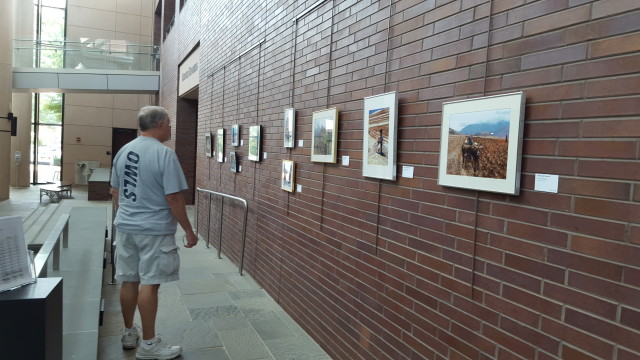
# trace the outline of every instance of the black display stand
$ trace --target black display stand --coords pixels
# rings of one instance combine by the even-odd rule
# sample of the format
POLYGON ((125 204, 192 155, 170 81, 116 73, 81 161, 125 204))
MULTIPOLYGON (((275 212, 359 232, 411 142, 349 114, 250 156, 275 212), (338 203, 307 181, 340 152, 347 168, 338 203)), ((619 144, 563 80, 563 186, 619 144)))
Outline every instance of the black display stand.
POLYGON ((0 346, 2 350, 1 359, 34 359, 61 360, 63 356, 62 318, 63 318, 62 278, 38 278, 36 283, 23 286, 13 290, 0 293, 0 346))

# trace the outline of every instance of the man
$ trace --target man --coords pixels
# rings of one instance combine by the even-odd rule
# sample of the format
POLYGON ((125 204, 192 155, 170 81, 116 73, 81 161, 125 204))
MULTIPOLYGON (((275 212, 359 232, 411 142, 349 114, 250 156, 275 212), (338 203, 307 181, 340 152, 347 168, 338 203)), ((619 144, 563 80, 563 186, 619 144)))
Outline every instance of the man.
POLYGON ((141 135, 123 147, 114 159, 111 182, 113 199, 116 203, 117 213, 114 223, 117 230, 116 279, 122 282, 120 299, 125 328, 122 337, 123 348, 132 349, 137 347, 139 339, 138 328, 132 323, 137 306, 142 324, 142 340, 136 354, 136 359, 172 359, 180 355, 182 347, 166 345, 155 333, 155 324, 158 302, 159 284, 178 280, 179 258, 175 237, 178 222, 186 233, 186 248, 196 246, 198 239, 190 225, 181 191, 188 188, 186 181, 175 152, 161 143, 170 139, 171 129, 169 115, 163 107, 147 106, 140 110, 138 118, 141 135))

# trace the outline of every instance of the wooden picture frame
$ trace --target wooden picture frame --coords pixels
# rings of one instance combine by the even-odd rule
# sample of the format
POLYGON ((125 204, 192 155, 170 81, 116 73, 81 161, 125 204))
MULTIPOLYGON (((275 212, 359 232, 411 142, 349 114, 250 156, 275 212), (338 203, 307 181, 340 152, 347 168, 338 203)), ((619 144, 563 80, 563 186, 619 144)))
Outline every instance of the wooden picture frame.
POLYGON ((316 162, 335 163, 337 159, 338 112, 337 107, 314 112, 312 118, 311 161, 316 162))
POLYGON ((281 175, 281 189, 285 190, 289 192, 294 192, 295 186, 295 162, 290 160, 282 160, 281 175))
POLYGON ((521 92, 443 103, 442 124, 438 178, 438 185, 515 195, 519 194, 520 185, 521 154, 525 100, 525 94, 521 92))
POLYGON ((284 138, 284 142, 283 146, 286 148, 295 148, 295 109, 289 108, 284 110, 284 120, 283 124, 284 134, 283 133, 284 138))
POLYGON ((396 180, 397 136, 397 115, 398 101, 396 92, 381 94, 364 98, 363 152, 362 171, 364 177, 369 177, 390 180, 396 180))
POLYGON ((261 125, 253 125, 249 127, 249 142, 248 159, 251 161, 260 161, 261 141, 261 125))
POLYGON ((205 156, 208 157, 212 157, 213 155, 213 139, 212 132, 205 132, 205 139, 204 144, 205 156))
POLYGON ((219 162, 224 162, 224 129, 222 128, 217 130, 216 148, 217 160, 219 162))

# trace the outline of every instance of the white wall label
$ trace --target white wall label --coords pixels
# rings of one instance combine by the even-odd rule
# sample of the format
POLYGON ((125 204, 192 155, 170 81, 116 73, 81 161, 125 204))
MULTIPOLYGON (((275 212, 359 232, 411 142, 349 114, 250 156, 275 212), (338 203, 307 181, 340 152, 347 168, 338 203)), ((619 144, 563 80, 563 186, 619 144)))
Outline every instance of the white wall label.
POLYGON ((244 144, 244 140, 240 140, 240 146, 243 146, 244 144))
POLYGON ((303 147, 304 142, 301 138, 298 142, 298 147, 303 147))
POLYGON ((301 193, 302 191, 302 186, 299 184, 297 184, 297 192, 301 193))
POLYGON ((349 156, 342 156, 342 165, 345 166, 349 166, 349 156))
POLYGON ((558 175, 542 174, 535 174, 535 186, 534 190, 538 191, 554 193, 558 193, 558 183, 559 177, 558 175))
POLYGON ((414 176, 414 167, 412 166, 403 166, 402 169, 402 177, 407 178, 413 178, 414 176))
POLYGON ((263 159, 267 159, 267 152, 263 152, 263 159))

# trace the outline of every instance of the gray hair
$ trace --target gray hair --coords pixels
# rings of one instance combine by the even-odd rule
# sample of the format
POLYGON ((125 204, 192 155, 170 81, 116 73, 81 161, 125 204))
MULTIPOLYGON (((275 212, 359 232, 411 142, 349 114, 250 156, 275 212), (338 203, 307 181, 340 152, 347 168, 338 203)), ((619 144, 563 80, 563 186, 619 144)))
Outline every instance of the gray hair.
POLYGON ((147 131, 151 129, 156 128, 160 122, 165 120, 169 121, 169 116, 167 111, 163 107, 157 106, 146 106, 141 108, 138 114, 138 118, 139 126, 141 131, 147 131))

